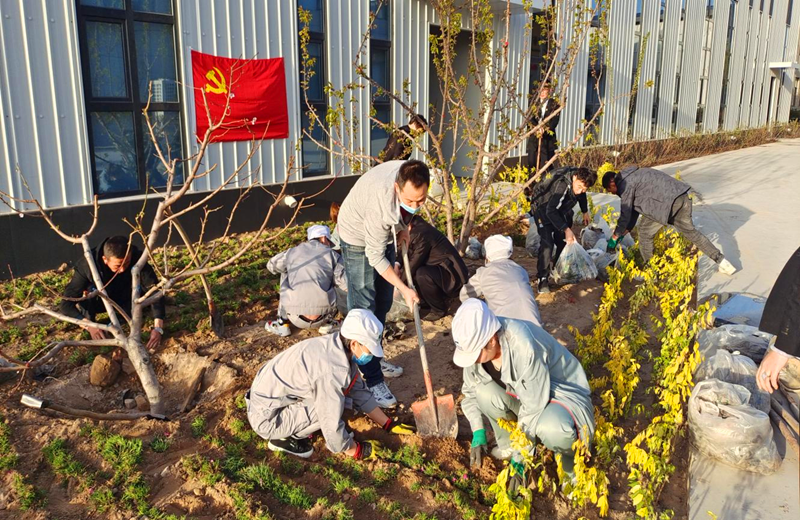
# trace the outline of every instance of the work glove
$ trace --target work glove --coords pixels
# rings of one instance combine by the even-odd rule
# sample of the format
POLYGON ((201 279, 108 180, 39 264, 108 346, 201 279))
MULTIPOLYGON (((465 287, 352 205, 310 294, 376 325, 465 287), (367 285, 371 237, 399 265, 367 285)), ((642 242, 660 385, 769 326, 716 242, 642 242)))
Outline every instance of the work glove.
POLYGON ((379 442, 372 440, 357 442, 356 452, 354 455, 354 459, 359 460, 377 460, 379 452, 383 449, 379 442))
POLYGON ((619 238, 616 239, 612 237, 612 238, 608 240, 607 247, 608 250, 615 250, 617 245, 620 242, 619 238))
POLYGON ((509 477, 507 485, 507 489, 509 496, 513 496, 517 494, 519 489, 527 486, 525 465, 520 454, 516 451, 509 462, 509 466, 511 469, 511 474, 509 477))
POLYGON ((481 429, 473 432, 473 437, 470 452, 470 466, 474 468, 478 468, 482 466, 482 457, 488 453, 488 445, 486 437, 485 429, 481 429))
POLYGON ((412 425, 406 424, 400 422, 396 419, 389 418, 385 424, 383 425, 383 429, 391 433, 398 435, 411 435, 416 433, 416 428, 412 425))

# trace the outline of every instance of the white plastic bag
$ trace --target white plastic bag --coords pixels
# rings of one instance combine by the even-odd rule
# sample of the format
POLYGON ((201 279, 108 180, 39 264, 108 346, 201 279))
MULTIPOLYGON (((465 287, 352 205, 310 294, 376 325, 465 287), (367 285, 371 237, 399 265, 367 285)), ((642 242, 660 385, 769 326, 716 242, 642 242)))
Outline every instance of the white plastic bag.
POLYGON ((558 284, 570 284, 597 278, 598 271, 592 259, 580 244, 574 242, 566 245, 563 250, 557 262, 553 271, 553 279, 558 284))
POLYGON ((529 229, 527 233, 525 246, 526 250, 530 256, 538 256, 540 248, 541 239, 536 224, 535 218, 531 217, 529 219, 529 229))
POLYGON ((768 414, 770 409, 770 397, 768 393, 758 388, 756 381, 756 375, 757 367, 754 361, 744 355, 732 354, 725 350, 718 350, 714 355, 707 358, 703 361, 696 371, 695 376, 695 381, 702 381, 708 379, 715 379, 745 387, 749 393, 749 404, 760 411, 768 414))
POLYGON ((475 237, 470 237, 469 242, 467 248, 465 252, 465 256, 470 259, 477 260, 483 258, 483 247, 480 241, 475 237))
POLYGON ((772 335, 761 331, 751 325, 724 325, 711 330, 701 330, 697 338, 702 352, 714 352, 718 349, 723 349, 732 352, 737 351, 753 360, 756 364, 760 364, 766 353, 772 335))
POLYGON ((587 251, 596 247, 597 241, 604 237, 603 231, 590 224, 589 226, 581 230, 580 234, 581 244, 587 251))
POLYGON ((616 256, 612 253, 608 253, 603 250, 597 249, 590 249, 586 251, 592 259, 595 265, 598 270, 598 273, 603 270, 607 267, 615 262, 616 256))
POLYGON ((709 379, 696 384, 689 401, 688 419, 693 444, 703 453, 720 461, 741 469, 766 475, 774 473, 780 466, 781 460, 773 440, 773 432, 768 415, 746 404, 750 397, 749 391, 741 386, 713 379, 709 379))

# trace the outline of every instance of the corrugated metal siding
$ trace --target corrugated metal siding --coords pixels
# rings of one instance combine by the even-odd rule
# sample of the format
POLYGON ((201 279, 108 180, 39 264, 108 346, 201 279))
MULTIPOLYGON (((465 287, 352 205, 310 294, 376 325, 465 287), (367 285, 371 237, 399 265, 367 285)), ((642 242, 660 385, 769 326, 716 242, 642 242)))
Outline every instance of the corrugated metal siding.
MULTIPOLYGON (((91 188, 80 62, 78 55, 74 3, 58 0, 19 1, 1 0, 0 5, 0 72, 0 113, 3 123, 0 164, 4 170, 0 176, 0 189, 19 197, 28 198, 15 169, 18 163, 34 194, 44 206, 48 208, 91 203, 91 188)), ((7 213, 8 209, 2 206, 0 213, 7 213)))
POLYGON ((739 105, 742 97, 742 82, 745 68, 744 63, 749 39, 748 34, 752 10, 748 8, 746 3, 738 2, 736 7, 733 34, 731 64, 729 75, 728 90, 723 130, 731 130, 737 128, 738 124, 739 105))
POLYGON ((706 12, 706 0, 687 0, 685 10, 683 59, 681 69, 681 83, 679 92, 678 109, 676 124, 676 133, 694 132, 697 113, 700 71, 702 66, 703 52, 702 48, 705 37, 703 28, 706 12))
POLYGON ((557 129, 557 137, 560 142, 566 144, 574 140, 581 126, 581 121, 584 117, 587 94, 587 88, 590 61, 589 50, 589 39, 588 35, 575 34, 575 14, 581 15, 578 25, 589 23, 591 14, 588 10, 578 11, 575 1, 568 1, 559 18, 558 23, 559 33, 563 32, 564 38, 561 46, 563 58, 563 50, 576 43, 573 41, 583 36, 583 41, 575 57, 575 62, 569 80, 569 86, 566 92, 561 92, 564 104, 557 129))
MULTIPOLYGON (((798 38, 800 38, 800 4, 798 0, 794 0, 792 15, 790 26, 785 32, 785 44, 782 50, 782 56, 780 61, 796 61, 798 54, 798 38)), ((781 88, 778 105, 777 121, 787 121, 789 116, 792 100, 792 96, 796 83, 795 75, 794 71, 784 72, 781 76, 781 88)), ((785 21, 786 15, 784 10, 781 19, 785 21)))
POLYGON ((744 64, 744 76, 742 84, 742 97, 738 109, 739 110, 736 127, 747 127, 749 123, 749 117, 750 107, 753 101, 754 90, 753 89, 753 80, 755 69, 756 55, 758 48, 758 35, 761 25, 760 23, 761 17, 757 4, 753 4, 757 7, 750 9, 749 34, 744 64))
POLYGON ((601 138, 603 143, 610 144, 622 143, 627 140, 628 121, 633 65, 633 48, 634 28, 636 12, 636 2, 622 1, 617 0, 611 3, 609 15, 610 63, 610 70, 606 85, 606 103, 601 122, 601 138))
POLYGON ((659 101, 656 131, 656 138, 666 138, 672 134, 672 116, 675 96, 677 65, 678 40, 680 35, 681 13, 681 0, 666 0, 664 20, 664 37, 660 87, 659 92, 659 101))
MULTIPOLYGON (((774 6, 773 15, 770 19, 769 30, 769 36, 764 65, 764 77, 762 87, 762 101, 758 118, 759 125, 767 124, 769 113, 775 114, 780 84, 780 75, 774 83, 771 79, 776 77, 769 67, 769 62, 782 61, 783 49, 785 39, 787 0, 774 0, 774 6)), ((775 121, 772 116, 769 121, 775 121)))
MULTIPOLYGON (((647 37, 647 44, 644 52, 639 79, 634 119, 633 139, 638 140, 645 140, 649 138, 651 129, 653 104, 655 95, 655 90, 654 86, 657 62, 660 18, 660 0, 644 0, 642 7, 641 27, 642 43, 647 37), (647 82, 652 82, 650 87, 646 86, 647 82)), ((634 60, 638 60, 638 56, 634 56, 634 60)))
POLYGON ((707 99, 704 113, 703 132, 716 132, 719 125, 719 113, 721 105, 721 99, 729 18, 729 14, 731 9, 730 0, 716 0, 714 7, 712 22, 713 28, 713 34, 707 99))
POLYGON ((759 125, 760 106, 767 101, 762 97, 762 86, 767 72, 765 64, 770 20, 768 13, 769 2, 765 2, 765 11, 761 13, 760 19, 759 34, 755 59, 755 66, 753 72, 753 79, 752 88, 753 96, 747 112, 747 118, 743 113, 742 126, 750 127, 759 125))

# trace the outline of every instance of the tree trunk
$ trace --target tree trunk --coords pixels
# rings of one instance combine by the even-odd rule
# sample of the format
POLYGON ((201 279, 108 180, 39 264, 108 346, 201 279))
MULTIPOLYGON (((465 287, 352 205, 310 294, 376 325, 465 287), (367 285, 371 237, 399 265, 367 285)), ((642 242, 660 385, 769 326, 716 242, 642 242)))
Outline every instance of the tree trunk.
POLYGON ((132 364, 138 376, 150 404, 150 412, 154 414, 164 414, 164 402, 162 401, 161 390, 151 361, 150 356, 140 339, 126 338, 125 349, 132 364))

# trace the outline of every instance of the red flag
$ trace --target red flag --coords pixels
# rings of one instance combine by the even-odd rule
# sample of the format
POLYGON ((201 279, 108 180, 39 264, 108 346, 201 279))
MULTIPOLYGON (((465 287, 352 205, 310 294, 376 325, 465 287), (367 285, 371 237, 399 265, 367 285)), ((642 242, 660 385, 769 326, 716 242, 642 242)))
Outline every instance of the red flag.
POLYGON ((277 139, 288 138, 289 132, 286 85, 283 58, 259 59, 234 59, 214 56, 192 51, 192 68, 194 85, 197 138, 201 141, 209 127, 209 120, 204 103, 204 96, 213 124, 223 121, 223 125, 212 134, 213 141, 238 141, 256 139, 277 139))

